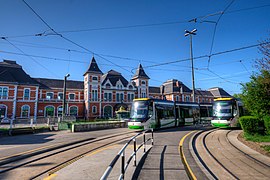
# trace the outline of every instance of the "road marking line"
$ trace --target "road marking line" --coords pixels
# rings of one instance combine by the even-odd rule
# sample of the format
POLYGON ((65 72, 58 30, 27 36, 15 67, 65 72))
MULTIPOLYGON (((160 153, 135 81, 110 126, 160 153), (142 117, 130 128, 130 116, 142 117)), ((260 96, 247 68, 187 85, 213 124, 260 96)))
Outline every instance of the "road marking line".
POLYGON ((42 180, 50 180, 58 175, 56 174, 52 174, 47 177, 42 180))
MULTIPOLYGON (((182 150, 182 155, 184 162, 185 163, 190 174, 193 180, 197 180, 196 176, 195 176, 190 167, 187 161, 183 151, 182 150)), ((187 134, 180 140, 179 145, 179 151, 181 157, 181 151, 183 147, 183 145, 185 138, 191 134, 192 133, 196 131, 192 131, 187 134)))

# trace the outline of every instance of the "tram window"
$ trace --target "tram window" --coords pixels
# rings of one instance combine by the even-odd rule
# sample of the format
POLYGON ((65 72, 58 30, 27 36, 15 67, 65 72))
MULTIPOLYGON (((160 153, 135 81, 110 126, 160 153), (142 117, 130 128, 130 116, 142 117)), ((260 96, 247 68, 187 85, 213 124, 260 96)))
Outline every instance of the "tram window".
POLYGON ((151 117, 152 117, 153 113, 153 107, 151 106, 149 106, 148 116, 151 117))

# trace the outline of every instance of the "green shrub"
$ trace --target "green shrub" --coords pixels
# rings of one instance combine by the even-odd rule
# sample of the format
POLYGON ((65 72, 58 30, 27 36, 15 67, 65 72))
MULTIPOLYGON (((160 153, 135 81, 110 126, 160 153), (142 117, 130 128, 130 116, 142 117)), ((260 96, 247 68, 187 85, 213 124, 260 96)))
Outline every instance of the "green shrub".
POLYGON ((266 116, 263 118, 264 122, 265 131, 267 135, 270 135, 270 116, 266 116))
POLYGON ((241 126, 245 133, 252 134, 254 134, 258 132, 259 128, 259 119, 255 117, 251 116, 242 116, 242 118, 241 116, 239 120, 241 125, 241 126))

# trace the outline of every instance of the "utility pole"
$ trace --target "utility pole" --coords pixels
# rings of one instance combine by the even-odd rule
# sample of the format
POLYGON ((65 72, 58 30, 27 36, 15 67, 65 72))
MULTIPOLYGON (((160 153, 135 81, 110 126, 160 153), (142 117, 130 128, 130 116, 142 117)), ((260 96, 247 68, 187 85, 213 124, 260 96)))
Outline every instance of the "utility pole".
POLYGON ((62 114, 62 118, 63 120, 65 115, 66 117, 66 83, 67 79, 70 75, 71 74, 67 74, 67 76, 66 74, 64 78, 63 93, 63 103, 62 114))
POLYGON ((197 29, 193 29, 192 31, 185 30, 185 36, 190 36, 190 57, 191 61, 192 75, 192 90, 193 102, 195 102, 195 86, 194 71, 193 58, 192 43, 192 35, 196 35, 196 33, 194 33, 198 30, 197 29))

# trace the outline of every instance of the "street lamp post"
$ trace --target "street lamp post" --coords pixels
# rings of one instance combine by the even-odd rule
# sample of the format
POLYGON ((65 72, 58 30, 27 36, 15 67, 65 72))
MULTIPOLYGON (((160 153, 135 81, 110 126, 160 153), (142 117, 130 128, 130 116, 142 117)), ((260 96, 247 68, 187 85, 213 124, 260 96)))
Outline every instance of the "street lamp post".
POLYGON ((192 90, 193 102, 195 102, 195 84, 194 73, 193 58, 192 43, 192 35, 196 35, 196 33, 194 33, 198 30, 197 29, 193 29, 192 31, 185 30, 185 36, 190 36, 190 57, 191 61, 192 75, 192 90))
POLYGON ((66 114, 66 83, 67 79, 70 75, 71 74, 67 74, 67 76, 66 74, 64 78, 63 93, 63 101, 62 116, 62 120, 66 114))

